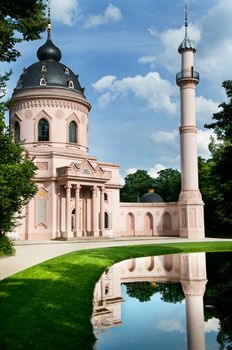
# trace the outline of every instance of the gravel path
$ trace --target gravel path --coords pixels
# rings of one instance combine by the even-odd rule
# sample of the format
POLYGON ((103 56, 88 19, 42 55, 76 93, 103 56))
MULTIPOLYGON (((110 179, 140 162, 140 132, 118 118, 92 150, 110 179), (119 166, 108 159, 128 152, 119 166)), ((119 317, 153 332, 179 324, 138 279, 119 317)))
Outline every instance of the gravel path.
MULTIPOLYGON (((59 241, 16 241, 15 244, 16 252, 15 256, 0 259, 0 280, 12 275, 27 268, 35 265, 52 258, 71 252, 80 250, 98 248, 116 246, 123 246, 145 244, 152 244, 186 242, 193 242, 202 241, 204 240, 193 240, 178 238, 153 238, 131 239, 118 239, 106 240, 102 239, 100 240, 86 239, 75 241, 67 241, 63 242, 59 241)), ((219 241, 224 239, 214 239, 206 238, 204 241, 219 241)))

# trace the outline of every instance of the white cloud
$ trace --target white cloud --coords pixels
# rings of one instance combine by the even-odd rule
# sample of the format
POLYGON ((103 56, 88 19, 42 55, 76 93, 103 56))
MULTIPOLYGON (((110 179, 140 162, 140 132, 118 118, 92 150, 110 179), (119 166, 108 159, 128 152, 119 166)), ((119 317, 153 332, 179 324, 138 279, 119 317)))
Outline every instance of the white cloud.
POLYGON ((167 165, 165 166, 167 167, 174 168, 178 170, 180 170, 180 156, 179 154, 176 156, 172 156, 174 157, 168 156, 160 156, 159 160, 167 165))
MULTIPOLYGON (((160 33, 157 32, 153 27, 148 30, 153 36, 157 36, 160 40, 162 44, 163 48, 161 52, 157 58, 157 62, 163 66, 172 73, 177 73, 180 68, 180 57, 177 53, 177 49, 183 40, 184 36, 184 26, 178 28, 174 28, 166 30, 160 33)), ((198 43, 201 37, 200 28, 195 24, 190 23, 188 28, 189 36, 192 40, 198 43)))
POLYGON ((176 114, 177 110, 177 104, 173 101, 173 97, 177 94, 177 89, 169 81, 165 80, 160 77, 159 73, 155 72, 149 72, 146 76, 139 75, 132 77, 126 77, 120 80, 115 78, 115 76, 106 76, 100 79, 91 85, 98 91, 103 91, 108 89, 111 94, 111 98, 107 97, 109 102, 121 96, 124 96, 130 93, 134 94, 137 97, 142 99, 146 101, 147 105, 146 107, 154 111, 164 111, 171 115, 176 114))
POLYGON ((156 143, 161 144, 165 144, 171 147, 179 145, 178 144, 178 138, 179 134, 177 130, 174 130, 170 132, 165 131, 161 131, 155 132, 151 134, 151 138, 152 142, 156 144, 156 143))
POLYGON ((207 333, 212 332, 218 332, 220 328, 220 324, 219 320, 213 317, 214 318, 209 319, 208 321, 204 323, 205 328, 205 332, 207 333))
POLYGON ((79 7, 78 0, 52 0, 51 5, 51 7, 52 21, 53 19, 62 23, 65 25, 71 26, 75 24, 77 20, 80 13, 79 12, 79 7))
POLYGON ((142 56, 142 57, 138 59, 138 63, 147 64, 147 63, 150 64, 151 68, 154 68, 155 66, 156 60, 157 62, 157 57, 155 56, 142 56))
POLYGON ((110 3, 105 10, 103 14, 95 15, 89 17, 86 22, 84 26, 86 28, 91 28, 96 27, 107 24, 111 22, 116 22, 122 19, 122 14, 120 9, 110 3))
MULTIPOLYGON (((217 0, 215 6, 211 7, 206 15, 198 19, 193 23, 189 23, 188 32, 190 39, 196 42, 198 50, 195 58, 196 60, 196 65, 195 65, 203 78, 213 82, 218 86, 224 80, 229 79, 228 68, 231 64, 232 50, 232 38, 231 34, 232 30, 232 11, 231 0, 217 0)), ((161 42, 162 46, 159 56, 157 54, 157 60, 156 64, 159 64, 169 71, 174 74, 178 72, 180 68, 180 57, 177 53, 177 49, 184 37, 184 27, 177 28, 173 28, 160 32, 152 25, 148 30, 152 36, 154 36, 161 42)))
POLYGON ((231 0, 219 0, 216 5, 211 8, 206 15, 199 20, 199 25, 201 26, 202 38, 200 45, 197 59, 200 72, 209 80, 219 83, 226 79, 229 79, 228 68, 231 62, 232 50, 232 39, 231 35, 232 29, 232 23, 231 19, 232 15, 232 11, 231 0))
POLYGON ((108 75, 103 77, 91 85, 97 91, 101 92, 105 90, 106 89, 111 87, 113 82, 116 80, 116 76, 112 75, 108 75))
POLYGON ((156 178, 158 176, 158 172, 167 168, 162 164, 156 164, 155 166, 150 168, 148 171, 148 175, 149 175, 154 178, 156 178))
POLYGON ((198 148, 198 155, 206 159, 210 157, 210 151, 209 151, 208 147, 210 140, 210 136, 213 136, 214 134, 212 130, 198 130, 197 138, 198 148))
POLYGON ((170 332, 177 331, 175 332, 185 333, 186 331, 184 326, 181 321, 170 319, 172 320, 162 320, 156 325, 156 329, 160 330, 164 332, 170 332))
POLYGON ((136 168, 128 168, 126 171, 125 176, 127 176, 127 175, 136 173, 138 169, 136 168))
POLYGON ((197 119, 200 120, 207 122, 209 122, 211 119, 213 115, 213 113, 215 113, 219 111, 218 104, 219 106, 219 103, 214 101, 211 99, 207 99, 202 96, 200 96, 196 98, 196 111, 197 119))
POLYGON ((104 109, 110 102, 114 100, 114 98, 110 92, 107 92, 103 94, 98 98, 97 104, 99 108, 104 109))

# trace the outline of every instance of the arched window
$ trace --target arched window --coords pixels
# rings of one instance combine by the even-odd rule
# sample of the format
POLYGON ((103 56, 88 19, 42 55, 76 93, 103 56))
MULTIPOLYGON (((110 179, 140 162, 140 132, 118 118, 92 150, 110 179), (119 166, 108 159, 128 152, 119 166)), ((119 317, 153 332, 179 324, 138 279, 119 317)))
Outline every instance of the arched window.
POLYGON ((72 80, 69 80, 68 85, 69 88, 74 88, 74 84, 72 80))
POLYGON ((20 143, 20 125, 18 121, 15 121, 14 128, 14 137, 15 143, 20 143))
POLYGON ((105 211, 104 218, 104 225, 106 229, 109 229, 109 214, 106 212, 105 211))
POLYGON ((40 80, 40 86, 46 86, 47 84, 46 80, 43 76, 40 80))
POLYGON ((49 141, 49 124, 47 120, 43 118, 41 119, 40 120, 38 124, 38 141, 49 141))
POLYGON ((71 121, 73 122, 70 122, 69 127, 69 142, 73 143, 77 143, 77 125, 75 121, 71 121))
POLYGON ((108 197, 107 193, 104 193, 104 200, 107 201, 108 201, 108 197))

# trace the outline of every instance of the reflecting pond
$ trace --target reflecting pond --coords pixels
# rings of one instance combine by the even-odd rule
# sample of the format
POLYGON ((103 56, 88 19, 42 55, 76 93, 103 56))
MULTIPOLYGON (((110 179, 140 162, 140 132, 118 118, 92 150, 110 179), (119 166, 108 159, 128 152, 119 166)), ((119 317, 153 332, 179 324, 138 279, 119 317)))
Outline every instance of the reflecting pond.
POLYGON ((196 350, 232 349, 232 298, 231 294, 232 284, 232 270, 231 253, 194 253, 190 254, 178 254, 140 258, 123 261, 112 266, 104 273, 96 285, 94 295, 94 309, 92 321, 97 339, 94 350, 129 350, 172 349, 181 350, 185 349, 196 350))

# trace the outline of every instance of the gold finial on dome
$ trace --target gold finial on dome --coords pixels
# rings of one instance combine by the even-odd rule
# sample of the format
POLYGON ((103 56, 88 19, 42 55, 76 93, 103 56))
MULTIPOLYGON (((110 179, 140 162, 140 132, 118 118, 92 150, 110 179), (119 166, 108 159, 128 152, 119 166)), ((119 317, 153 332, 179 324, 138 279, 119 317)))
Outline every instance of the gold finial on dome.
POLYGON ((48 38, 50 41, 51 37, 51 0, 48 0, 48 6, 47 4, 48 8, 48 29, 47 27, 48 34, 48 38))

